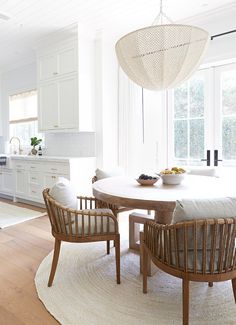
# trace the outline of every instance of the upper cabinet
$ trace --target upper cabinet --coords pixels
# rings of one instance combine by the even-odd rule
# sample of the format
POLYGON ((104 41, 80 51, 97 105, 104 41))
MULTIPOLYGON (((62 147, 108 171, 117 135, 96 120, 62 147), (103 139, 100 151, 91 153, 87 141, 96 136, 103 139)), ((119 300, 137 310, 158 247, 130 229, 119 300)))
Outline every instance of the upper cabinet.
POLYGON ((73 74, 66 77, 61 78, 57 78, 52 80, 40 83, 38 90, 39 94, 39 101, 40 105, 39 114, 39 128, 44 131, 51 130, 59 130, 74 129, 78 129, 79 121, 78 98, 78 80, 77 75, 73 74))
POLYGON ((78 71, 77 67, 78 57, 77 44, 73 44, 71 45, 67 45, 67 47, 61 49, 57 49, 54 53, 45 54, 38 58, 38 67, 39 81, 43 81, 51 78, 63 76, 69 73, 77 72, 78 71))
POLYGON ((86 63, 88 57, 91 57, 91 53, 85 56, 84 53, 85 49, 79 41, 77 26, 73 26, 72 31, 68 29, 62 32, 58 32, 56 36, 49 37, 46 42, 41 44, 37 51, 37 73, 38 95, 38 108, 39 130, 55 132, 62 131, 93 131, 93 113, 91 97, 93 96, 94 90, 93 72, 91 68, 84 74, 84 65, 91 66, 91 61, 86 63), (79 45, 84 48, 82 49, 83 56, 81 56, 78 50, 79 45), (83 99, 86 93, 86 100, 83 99), (80 69, 81 64, 83 67, 80 69))

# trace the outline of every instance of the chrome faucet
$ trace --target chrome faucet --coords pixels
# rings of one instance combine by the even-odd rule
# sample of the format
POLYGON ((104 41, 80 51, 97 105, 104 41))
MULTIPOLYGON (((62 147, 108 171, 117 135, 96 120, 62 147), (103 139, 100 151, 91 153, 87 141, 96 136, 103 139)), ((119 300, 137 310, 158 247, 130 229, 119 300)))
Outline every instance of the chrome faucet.
MULTIPOLYGON (((21 147, 21 143, 19 138, 14 136, 10 139, 9 143, 11 144, 12 140, 14 140, 14 139, 18 141, 18 146, 19 156, 23 151, 23 149, 21 147)), ((15 149, 14 154, 17 154, 17 152, 15 149)))

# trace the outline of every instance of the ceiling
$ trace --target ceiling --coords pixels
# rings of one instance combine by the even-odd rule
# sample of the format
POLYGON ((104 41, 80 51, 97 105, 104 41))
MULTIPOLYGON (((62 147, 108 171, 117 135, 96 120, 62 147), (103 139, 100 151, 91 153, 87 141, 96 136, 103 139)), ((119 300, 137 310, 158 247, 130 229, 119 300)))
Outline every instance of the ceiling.
MULTIPOLYGON (((159 12, 159 0, 58 0, 54 1, 42 0, 0 0, 0 12, 5 13, 11 17, 8 21, 0 20, 0 42, 1 46, 0 57, 0 70, 3 71, 28 62, 34 59, 34 47, 37 41, 48 34, 66 26, 76 22, 88 26, 95 31, 105 30, 107 33, 112 30, 123 33, 151 24, 159 12)), ((174 21, 180 20, 214 10, 217 8, 221 9, 234 2, 225 0, 163 0, 163 11, 174 21)))

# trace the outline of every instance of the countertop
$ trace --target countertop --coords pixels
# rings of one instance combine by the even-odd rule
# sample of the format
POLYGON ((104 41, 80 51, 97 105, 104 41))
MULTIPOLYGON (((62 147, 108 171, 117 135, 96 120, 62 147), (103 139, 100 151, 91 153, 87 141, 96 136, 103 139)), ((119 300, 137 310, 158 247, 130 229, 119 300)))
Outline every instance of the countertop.
MULTIPOLYGON (((6 156, 11 160, 22 160, 39 161, 55 161, 64 162, 68 162, 68 160, 84 159, 91 158, 89 157, 72 157, 54 156, 42 156, 24 155, 14 155, 0 154, 0 156, 6 156)), ((95 157, 90 157, 93 158, 95 157)))

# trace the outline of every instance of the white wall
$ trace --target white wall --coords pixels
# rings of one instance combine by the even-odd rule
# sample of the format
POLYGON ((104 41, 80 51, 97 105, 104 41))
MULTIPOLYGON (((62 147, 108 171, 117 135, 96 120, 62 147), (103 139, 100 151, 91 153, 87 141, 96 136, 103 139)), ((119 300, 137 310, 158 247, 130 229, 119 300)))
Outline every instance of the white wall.
MULTIPOLYGON (((236 3, 231 3, 223 9, 217 9, 214 11, 205 13, 198 16, 189 18, 182 21, 183 23, 195 25, 204 29, 208 31, 211 36, 233 30, 235 29, 236 3)), ((236 58, 236 33, 221 36, 213 39, 210 43, 208 49, 204 58, 203 63, 209 63, 217 61, 226 60, 236 58)))
POLYGON ((106 34, 99 34, 96 39, 95 52, 95 64, 96 68, 95 73, 95 119, 96 141, 96 145, 97 163, 98 167, 109 168, 118 164, 118 65, 115 53, 115 44, 114 40, 109 39, 106 34))

